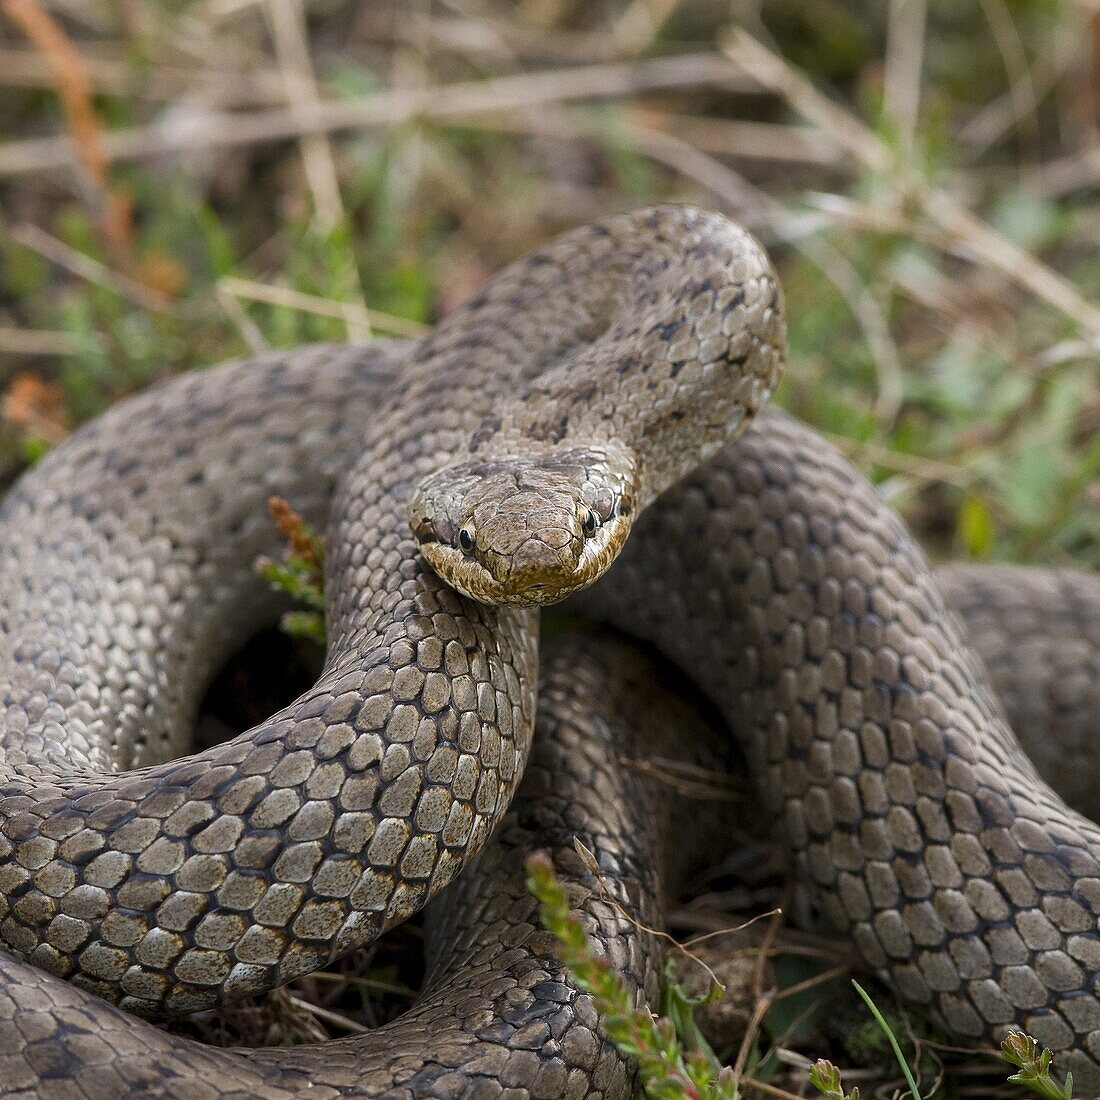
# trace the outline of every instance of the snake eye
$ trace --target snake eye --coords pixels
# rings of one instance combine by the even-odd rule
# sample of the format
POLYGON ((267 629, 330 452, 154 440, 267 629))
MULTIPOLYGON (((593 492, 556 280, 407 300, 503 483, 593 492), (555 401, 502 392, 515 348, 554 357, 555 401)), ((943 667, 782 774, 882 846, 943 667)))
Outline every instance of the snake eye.
POLYGON ((473 551, 475 543, 473 531, 469 527, 463 526, 458 533, 458 544, 460 548, 464 553, 469 554, 473 551))
POLYGON ((595 534, 601 523, 599 515, 592 509, 588 509, 582 521, 582 529, 585 535, 589 537, 595 534))

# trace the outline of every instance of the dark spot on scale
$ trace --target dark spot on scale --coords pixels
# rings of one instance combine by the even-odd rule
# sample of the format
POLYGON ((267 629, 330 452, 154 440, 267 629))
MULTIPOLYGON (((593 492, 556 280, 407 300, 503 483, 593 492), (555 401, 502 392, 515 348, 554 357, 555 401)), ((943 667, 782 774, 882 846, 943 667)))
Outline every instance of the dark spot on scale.
POLYGON ((734 308, 744 304, 745 298, 745 290, 743 285, 741 285, 729 301, 722 306, 722 314, 728 314, 734 308))
POLYGON ((595 379, 588 378, 581 381, 573 390, 572 396, 578 403, 586 403, 591 401, 595 397, 599 387, 595 379))
POLYGON ((502 429, 502 422, 499 416, 490 416, 485 419, 476 431, 472 434, 469 448, 471 452, 476 452, 482 444, 491 440, 502 429))
POLYGON ((673 320, 669 321, 661 322, 652 327, 651 332, 657 334, 662 340, 669 341, 677 334, 684 323, 682 320, 673 320))

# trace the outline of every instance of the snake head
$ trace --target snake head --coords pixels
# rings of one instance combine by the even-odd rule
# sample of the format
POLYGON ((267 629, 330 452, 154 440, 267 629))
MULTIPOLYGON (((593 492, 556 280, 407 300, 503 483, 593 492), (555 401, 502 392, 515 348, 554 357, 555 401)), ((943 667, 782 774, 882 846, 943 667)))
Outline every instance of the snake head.
POLYGON ((625 542, 635 510, 635 463, 624 447, 613 445, 549 451, 543 454, 470 459, 442 469, 422 480, 412 494, 410 524, 424 558, 442 578, 458 591, 484 603, 527 607, 555 603, 590 584, 606 571, 625 542))

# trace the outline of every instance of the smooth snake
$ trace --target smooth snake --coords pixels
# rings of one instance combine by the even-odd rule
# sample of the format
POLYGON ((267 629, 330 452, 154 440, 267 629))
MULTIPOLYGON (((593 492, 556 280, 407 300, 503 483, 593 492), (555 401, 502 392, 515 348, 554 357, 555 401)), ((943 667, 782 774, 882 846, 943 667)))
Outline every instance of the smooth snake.
MULTIPOLYGON (((567 235, 514 265, 419 344, 303 349, 176 380, 120 406, 58 448, 9 495, 0 518, 0 678, 4 699, 0 936, 12 952, 74 985, 2 956, 0 1090, 31 1095, 278 1094, 277 1090, 406 1095, 620 1095, 631 1080, 533 925, 516 854, 541 844, 577 879, 568 837, 582 833, 626 903, 659 906, 656 856, 675 806, 635 814, 656 795, 614 769, 608 749, 571 768, 618 724, 643 747, 694 723, 609 641, 559 646, 547 674, 533 776, 501 835, 435 920, 434 981, 413 1012, 379 1033, 309 1048, 224 1053, 174 1038, 89 996, 84 989, 147 1015, 187 1012, 274 986, 371 940, 456 876, 504 814, 530 745, 536 669, 534 611, 459 598, 423 561, 459 570, 458 582, 498 601, 537 602, 605 569, 635 514, 674 484, 639 521, 612 576, 580 597, 587 611, 653 643, 707 693, 728 721, 816 899, 874 971, 964 1039, 989 1041, 1015 1023, 1060 1051, 1085 1088, 1100 1088, 1100 1008, 1091 978, 1100 968, 1096 829, 1052 794, 1020 751, 1001 711, 1079 805, 1089 807, 1084 770, 1097 711, 1100 593, 1089 577, 1068 572, 955 568, 932 578, 921 553, 869 484, 807 427, 770 410, 716 454, 768 395, 782 359, 782 307, 769 265, 750 238, 718 216, 671 206, 610 219, 567 235), (195 710, 213 671, 275 611, 250 572, 256 554, 272 549, 262 501, 276 491, 323 515, 337 487, 329 532, 329 657, 318 685, 258 729, 185 760, 195 710), (945 594, 989 667, 966 646, 945 594), (597 387, 597 365, 614 374, 611 392, 597 387)), ((653 993, 656 950, 594 893, 584 911, 626 974, 653 993)))

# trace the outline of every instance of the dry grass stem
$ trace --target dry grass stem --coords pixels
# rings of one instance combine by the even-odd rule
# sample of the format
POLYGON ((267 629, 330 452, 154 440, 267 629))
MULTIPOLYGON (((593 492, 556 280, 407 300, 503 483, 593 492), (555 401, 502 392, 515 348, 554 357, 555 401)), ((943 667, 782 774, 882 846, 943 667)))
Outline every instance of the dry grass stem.
POLYGON ((49 356, 54 355, 63 356, 73 354, 79 346, 75 338, 68 332, 0 327, 0 353, 6 354, 32 356, 39 355, 49 356))
POLYGON ((845 977, 852 973, 852 967, 848 965, 839 965, 812 977, 783 988, 776 992, 772 999, 773 1003, 801 993, 840 978, 845 977))
MULTIPOLYGON (((321 103, 310 53, 301 0, 268 0, 264 8, 272 33, 289 109, 296 113, 321 103)), ((341 195, 335 158, 328 133, 304 133, 299 140, 303 167, 313 199, 316 220, 322 233, 330 233, 347 220, 341 195)), ((341 314, 350 340, 364 342, 371 338, 370 322, 364 322, 365 306, 359 286, 349 288, 353 301, 345 302, 341 314)), ((348 267, 354 271, 354 261, 348 267)))
POLYGON ((629 113, 632 122, 643 129, 674 135, 701 151, 716 156, 808 165, 816 167, 839 167, 850 161, 827 135, 814 127, 683 115, 652 109, 636 108, 629 113))
POLYGON ((650 47, 662 28, 679 5, 680 0, 632 0, 614 21, 611 30, 611 38, 620 54, 630 57, 636 57, 650 47))
MULTIPOLYGON (((636 62, 585 66, 418 89, 395 89, 367 96, 307 105, 295 110, 281 109, 228 113, 213 111, 196 114, 185 125, 161 124, 107 132, 103 137, 103 154, 108 161, 137 159, 299 138, 306 134, 395 126, 417 119, 442 122, 584 99, 612 99, 665 89, 703 87, 745 90, 746 80, 732 72, 722 57, 704 53, 636 62)), ((71 147, 63 139, 47 138, 12 142, 0 148, 0 178, 59 169, 71 164, 71 147)))
POLYGON ((39 227, 29 223, 22 223, 8 230, 9 237, 77 277, 127 298, 142 308, 156 312, 171 312, 172 303, 161 294, 127 276, 115 271, 84 253, 71 247, 39 227))
POLYGON ((427 326, 411 320, 357 305, 320 297, 284 287, 252 281, 234 276, 227 276, 219 280, 218 287, 231 296, 283 307, 307 313, 341 319, 351 318, 366 328, 373 328, 400 336, 417 337, 424 335, 428 330, 427 326))
POLYGON ((685 762, 660 758, 641 759, 621 757, 619 762, 636 772, 675 789, 687 797, 711 801, 723 801, 736 802, 742 800, 744 785, 728 774, 697 767, 685 762))
POLYGON ((786 99, 805 119, 827 130, 869 169, 892 179, 902 195, 916 199, 927 216, 954 238, 957 250, 999 272, 1004 278, 1039 298, 1074 322, 1095 334, 1100 334, 1100 308, 1087 301, 1071 282, 996 231, 946 193, 927 185, 864 124, 820 93, 805 76, 743 31, 734 30, 725 38, 725 52, 737 66, 786 99))
POLYGON ((270 350, 270 346, 260 327, 250 318, 237 297, 224 286, 225 279, 214 286, 215 299, 244 341, 252 355, 260 355, 270 350))
POLYGON ((904 157, 912 157, 919 114, 927 5, 926 0, 890 0, 885 62, 883 113, 893 121, 897 129, 900 148, 904 157))
POLYGON ((287 997, 288 1002, 297 1008, 329 1024, 351 1033, 362 1033, 370 1031, 371 1029, 348 1017, 317 1005, 290 993, 287 997))
MULTIPOLYGON (((268 106, 283 103, 285 98, 279 73, 256 69, 234 72, 211 68, 193 69, 170 63, 157 63, 142 81, 135 83, 132 65, 121 54, 109 53, 82 42, 80 55, 87 80, 96 93, 129 96, 152 101, 172 101, 186 95, 209 105, 226 108, 268 106)), ((51 88, 56 86, 55 75, 48 59, 38 52, 0 47, 0 87, 51 88)))
MULTIPOLYGON (((594 855, 578 838, 574 837, 573 846, 582 863, 598 882, 602 900, 614 909, 629 924, 644 933, 668 943, 676 951, 692 961, 706 973, 713 984, 724 993, 726 988, 711 967, 690 949, 690 945, 682 943, 666 931, 647 926, 632 915, 608 890, 598 863, 594 855)), ((739 931, 749 926, 759 919, 764 919, 780 911, 776 910, 751 919, 732 931, 739 931)))
POLYGON ((1046 163, 1043 168, 1041 178, 1035 186, 1036 194, 1048 199, 1060 198, 1077 192, 1094 188, 1100 180, 1100 140, 1081 149, 1046 163))
POLYGON ((775 1097, 779 1100, 804 1100, 803 1095, 793 1093, 774 1085, 756 1079, 752 1077, 743 1077, 740 1082, 741 1088, 754 1090, 766 1096, 775 1097))
POLYGON ((1039 135, 1040 128, 1038 98, 1026 54, 1010 10, 1004 0, 979 0, 1009 78, 1008 94, 1012 108, 1009 116, 1016 128, 1022 148, 1031 164, 1038 165, 1040 160, 1039 135))
POLYGON ((133 268, 133 229, 129 196, 112 187, 108 175, 108 164, 103 145, 103 125, 93 104, 93 89, 81 56, 59 23, 35 0, 0 0, 0 10, 19 27, 45 58, 53 79, 53 87, 61 102, 76 163, 80 168, 86 192, 91 200, 101 236, 116 265, 127 271, 133 268))
MULTIPOLYGON (((288 107, 293 115, 307 108, 316 108, 321 101, 311 60, 300 0, 268 0, 263 9, 271 28, 288 107)), ((334 157, 326 135, 322 133, 304 133, 299 140, 305 174, 314 199, 317 215, 325 231, 330 230, 343 219, 344 213, 334 157)))

